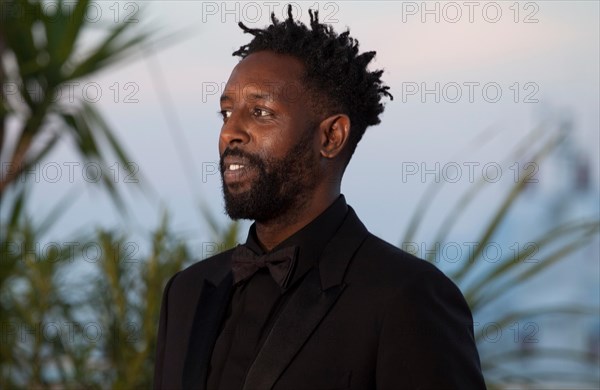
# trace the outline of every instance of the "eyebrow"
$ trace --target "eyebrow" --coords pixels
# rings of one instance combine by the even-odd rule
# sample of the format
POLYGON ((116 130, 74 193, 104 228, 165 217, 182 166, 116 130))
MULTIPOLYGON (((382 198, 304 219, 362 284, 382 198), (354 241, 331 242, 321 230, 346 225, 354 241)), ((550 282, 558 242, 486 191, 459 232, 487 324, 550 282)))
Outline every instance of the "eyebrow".
MULTIPOLYGON (((274 100, 272 94, 268 93, 253 93, 249 94, 244 94, 244 98, 248 99, 257 100, 274 100)), ((220 98, 220 102, 222 103, 226 102, 230 102, 234 100, 231 96, 227 94, 223 94, 220 98)))

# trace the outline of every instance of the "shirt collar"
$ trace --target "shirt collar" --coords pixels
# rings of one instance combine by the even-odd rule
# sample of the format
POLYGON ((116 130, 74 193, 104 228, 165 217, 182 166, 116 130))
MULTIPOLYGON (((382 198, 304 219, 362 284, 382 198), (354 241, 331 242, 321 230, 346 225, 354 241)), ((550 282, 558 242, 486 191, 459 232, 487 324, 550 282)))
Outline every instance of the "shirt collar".
MULTIPOLYGON (((274 251, 289 246, 299 246, 297 254, 296 263, 290 279, 285 288, 286 289, 290 288, 298 280, 311 268, 316 265, 325 247, 343 222, 348 211, 344 195, 340 195, 327 209, 301 229, 286 239, 270 251, 274 251)), ((256 235, 256 231, 255 222, 250 227, 245 245, 255 253, 261 255, 266 253, 260 245, 256 235)))

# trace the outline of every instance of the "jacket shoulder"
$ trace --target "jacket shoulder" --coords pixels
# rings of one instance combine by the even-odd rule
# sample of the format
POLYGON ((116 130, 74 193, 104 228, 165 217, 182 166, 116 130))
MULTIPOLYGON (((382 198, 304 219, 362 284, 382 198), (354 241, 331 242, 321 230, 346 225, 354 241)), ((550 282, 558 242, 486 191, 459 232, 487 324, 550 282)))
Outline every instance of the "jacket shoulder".
POLYGON ((457 285, 437 267, 433 264, 399 248, 370 233, 357 252, 353 260, 349 274, 349 281, 358 282, 365 288, 383 290, 394 293, 408 289, 418 291, 428 286, 437 286, 436 289, 446 290, 458 295, 462 295, 457 285))
POLYGON ((384 240, 370 233, 357 253, 358 262, 366 263, 373 268, 395 280, 402 279, 424 273, 442 273, 435 265, 399 248, 384 240))

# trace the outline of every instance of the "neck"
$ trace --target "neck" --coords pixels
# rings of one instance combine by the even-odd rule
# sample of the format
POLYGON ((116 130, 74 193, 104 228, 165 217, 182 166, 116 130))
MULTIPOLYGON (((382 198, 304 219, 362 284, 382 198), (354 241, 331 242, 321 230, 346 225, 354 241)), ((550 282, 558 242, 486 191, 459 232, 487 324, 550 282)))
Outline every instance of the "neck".
POLYGON ((340 196, 340 191, 338 187, 337 190, 333 190, 323 194, 316 194, 301 205, 295 205, 285 214, 271 220, 264 222, 256 222, 256 235, 263 249, 269 251, 311 222, 331 205, 340 196))

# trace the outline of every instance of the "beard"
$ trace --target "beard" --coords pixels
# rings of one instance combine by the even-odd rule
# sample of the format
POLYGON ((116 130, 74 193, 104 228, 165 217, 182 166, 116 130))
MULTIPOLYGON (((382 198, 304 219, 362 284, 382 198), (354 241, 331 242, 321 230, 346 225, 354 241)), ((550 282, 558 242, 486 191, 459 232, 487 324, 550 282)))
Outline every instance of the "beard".
POLYGON ((306 135, 300 140, 286 156, 280 159, 264 158, 243 151, 239 149, 225 149, 220 159, 220 165, 223 193, 226 213, 233 219, 246 219, 264 222, 301 212, 303 204, 308 201, 312 192, 317 187, 318 169, 318 164, 313 155, 313 131, 306 131, 306 135), (246 159, 252 169, 256 170, 259 175, 251 182, 248 190, 241 192, 233 193, 225 183, 223 176, 225 171, 224 158, 227 156, 238 156, 246 159))

